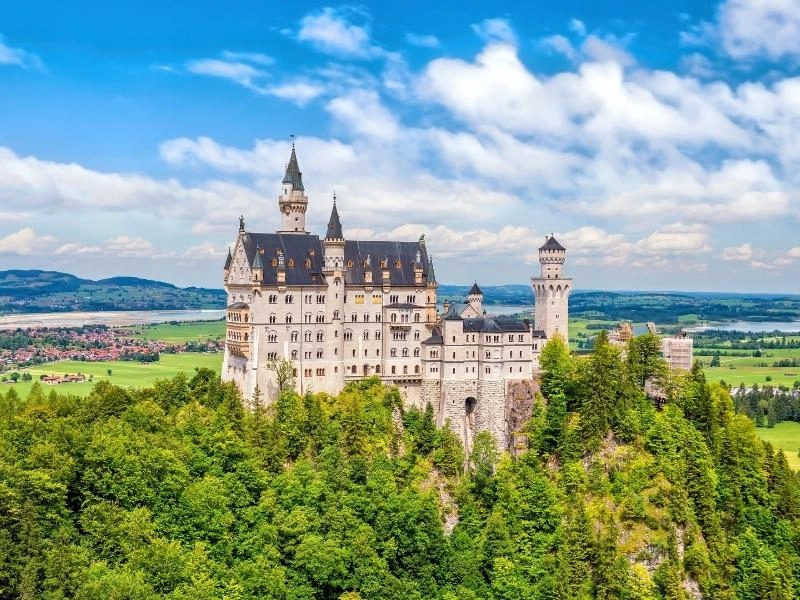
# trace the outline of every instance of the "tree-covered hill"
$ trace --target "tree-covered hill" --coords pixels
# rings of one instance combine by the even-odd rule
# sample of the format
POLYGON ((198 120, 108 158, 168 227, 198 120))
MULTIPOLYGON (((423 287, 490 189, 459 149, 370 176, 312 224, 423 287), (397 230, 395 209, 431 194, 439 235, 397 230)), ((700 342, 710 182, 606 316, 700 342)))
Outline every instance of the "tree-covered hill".
POLYGON ((114 310, 156 310, 224 308, 226 297, 223 289, 210 289, 193 287, 181 288, 166 282, 123 276, 96 280, 82 279, 70 274, 53 271, 31 270, 0 270, 0 313, 114 310))
POLYGON ((182 375, 133 392, 103 382, 84 400, 36 388, 23 400, 11 388, 0 400, 0 597, 60 599, 421 599, 576 599, 796 598, 800 589, 800 488, 783 455, 759 441, 749 418, 735 414, 726 389, 706 382, 698 369, 682 380, 667 376, 652 337, 636 338, 624 358, 600 336, 593 356, 576 360, 556 341, 546 347, 540 398, 525 429, 530 450, 516 459, 498 452, 490 435, 479 433, 466 463, 461 445, 449 429, 436 429, 432 410, 403 409, 398 391, 371 378, 348 386, 338 397, 284 391, 269 408, 243 409, 237 390, 201 368, 190 381, 182 375), (660 411, 643 394, 644 381, 658 381, 667 398, 660 411))

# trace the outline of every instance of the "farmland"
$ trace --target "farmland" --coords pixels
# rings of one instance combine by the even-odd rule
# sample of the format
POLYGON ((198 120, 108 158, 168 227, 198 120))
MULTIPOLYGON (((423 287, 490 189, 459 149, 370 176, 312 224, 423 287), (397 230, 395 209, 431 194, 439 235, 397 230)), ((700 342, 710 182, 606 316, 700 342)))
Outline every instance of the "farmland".
POLYGON ((800 470, 800 457, 798 457, 798 450, 800 450, 800 423, 793 421, 785 421, 775 425, 773 428, 760 427, 756 428, 756 433, 761 439, 770 443, 775 447, 783 450, 790 465, 794 470, 800 470))

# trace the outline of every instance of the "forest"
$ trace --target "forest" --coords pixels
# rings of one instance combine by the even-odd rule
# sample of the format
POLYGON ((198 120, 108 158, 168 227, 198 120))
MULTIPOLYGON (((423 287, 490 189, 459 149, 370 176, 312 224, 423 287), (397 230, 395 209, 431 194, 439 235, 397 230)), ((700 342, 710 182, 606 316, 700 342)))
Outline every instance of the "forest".
POLYGON ((12 388, 0 397, 0 598, 114 600, 185 599, 549 599, 792 599, 800 594, 800 485, 783 454, 757 439, 752 419, 736 413, 727 389, 706 381, 699 367, 682 377, 667 373, 654 335, 632 339, 623 355, 601 332, 591 357, 574 357, 559 338, 547 344, 542 355, 541 394, 523 431, 527 452, 500 452, 490 434, 478 433, 468 454, 448 427, 436 428, 433 409, 404 408, 399 392, 374 378, 352 383, 336 397, 285 390, 269 405, 260 398, 246 410, 236 389, 205 368, 132 391, 101 381, 85 399, 34 387, 24 399, 12 388), (648 396, 654 385, 660 390, 656 404, 648 396))

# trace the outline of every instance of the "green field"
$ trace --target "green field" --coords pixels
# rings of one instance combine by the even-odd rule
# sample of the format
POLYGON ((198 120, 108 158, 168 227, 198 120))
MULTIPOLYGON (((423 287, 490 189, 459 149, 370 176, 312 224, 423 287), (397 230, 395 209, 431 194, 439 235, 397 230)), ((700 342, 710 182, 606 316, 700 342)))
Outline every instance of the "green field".
MULTIPOLYGON (((181 353, 179 354, 161 354, 159 362, 143 363, 132 361, 101 361, 97 362, 61 361, 20 370, 21 373, 30 372, 34 381, 13 384, 2 384, 1 390, 5 391, 13 387, 22 398, 27 395, 34 382, 39 380, 41 374, 76 374, 93 375, 93 381, 63 384, 52 386, 57 392, 86 396, 96 382, 107 380, 119 386, 132 387, 147 387, 156 379, 172 377, 182 371, 191 377, 196 368, 206 367, 220 372, 222 360, 222 353, 181 353), (106 375, 108 368, 112 370, 111 376, 106 375)), ((49 391, 51 386, 45 385, 45 392, 49 391)))
MULTIPOLYGON (((783 359, 800 358, 800 349, 777 349, 765 351, 763 357, 742 356, 720 357, 720 367, 705 367, 704 370, 709 381, 716 382, 723 379, 726 383, 736 386, 743 382, 748 387, 755 383, 762 387, 764 384, 793 386, 794 382, 800 380, 800 367, 767 367, 759 366, 762 362, 770 365, 774 362, 783 359), (767 376, 771 377, 771 381, 766 380, 767 376)), ((696 356, 695 360, 702 360, 706 365, 711 361, 712 356, 696 356)))
POLYGON ((218 321, 209 321, 189 322, 174 324, 168 324, 138 325, 127 328, 132 338, 144 340, 159 340, 175 344, 191 341, 223 340, 226 325, 224 321, 218 321))
POLYGON ((756 428, 756 432, 761 439, 771 443, 775 448, 779 448, 783 450, 792 469, 796 470, 800 470, 800 457, 797 456, 800 449, 800 423, 792 421, 786 421, 776 424, 774 428, 760 427, 756 428))

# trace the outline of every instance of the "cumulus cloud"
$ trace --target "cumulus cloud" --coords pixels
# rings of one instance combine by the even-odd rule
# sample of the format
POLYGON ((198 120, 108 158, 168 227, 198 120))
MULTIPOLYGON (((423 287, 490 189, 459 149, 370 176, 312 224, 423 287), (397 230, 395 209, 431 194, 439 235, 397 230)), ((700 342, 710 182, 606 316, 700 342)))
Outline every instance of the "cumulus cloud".
POLYGON ((24 68, 43 69, 43 61, 36 55, 28 52, 21 48, 11 46, 6 43, 4 37, 0 34, 0 65, 10 65, 24 68))
POLYGON ((718 17, 719 36, 724 49, 732 58, 741 59, 756 57, 763 57, 774 60, 792 56, 800 56, 800 8, 796 0, 727 0, 720 5, 718 17))
POLYGON ((507 19, 497 18, 491 18, 472 25, 473 31, 486 42, 499 42, 511 45, 517 45, 517 37, 510 23, 507 19))
POLYGON ((708 231, 704 227, 697 225, 688 225, 677 223, 662 227, 636 243, 635 248, 638 253, 649 255, 655 255, 691 253, 705 253, 711 250, 708 231))
POLYGON ((57 241, 55 237, 48 235, 41 235, 37 233, 30 227, 25 227, 0 239, 0 255, 18 255, 22 256, 36 254, 52 249, 52 247, 57 241))
POLYGON ((327 7, 318 12, 307 15, 300 21, 300 28, 297 34, 297 39, 304 42, 308 42, 318 50, 324 53, 346 57, 365 58, 375 54, 375 49, 371 43, 369 29, 364 25, 357 25, 350 22, 351 13, 327 7))
POLYGON ((398 125, 396 119, 382 104, 376 92, 363 90, 357 90, 345 95, 333 99, 327 104, 327 109, 334 117, 338 121, 351 130, 363 136, 391 139, 397 134, 398 125))
POLYGON ((750 243, 744 243, 738 246, 727 247, 723 250, 720 257, 723 261, 730 262, 747 262, 753 259, 754 255, 754 251, 750 243))

